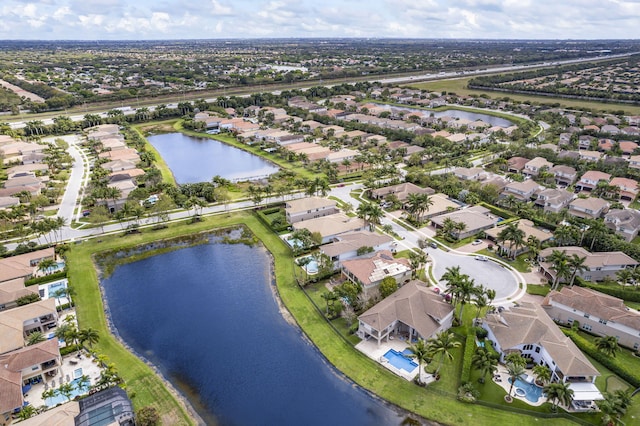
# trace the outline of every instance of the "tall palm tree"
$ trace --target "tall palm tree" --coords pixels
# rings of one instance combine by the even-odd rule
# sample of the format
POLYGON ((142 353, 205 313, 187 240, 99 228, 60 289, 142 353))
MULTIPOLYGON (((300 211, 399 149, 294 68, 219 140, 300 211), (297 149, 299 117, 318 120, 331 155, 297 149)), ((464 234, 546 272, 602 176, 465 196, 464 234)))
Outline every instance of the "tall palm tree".
POLYGON ((435 378, 439 376, 439 372, 444 362, 445 358, 448 360, 453 360, 452 350, 460 346, 460 342, 454 341, 454 334, 446 331, 441 331, 433 338, 429 340, 428 345, 430 349, 429 353, 432 358, 439 357, 438 367, 436 369, 434 373, 435 378))
POLYGON ((605 337, 596 338, 595 341, 596 348, 608 356, 615 358, 618 351, 620 351, 620 348, 618 344, 618 339, 614 336, 603 336, 605 337))
POLYGON ((71 399, 71 395, 73 394, 74 386, 70 383, 64 383, 56 389, 56 393, 65 397, 68 401, 71 399))
POLYGON ((90 348, 99 341, 100 337, 98 331, 90 327, 85 329, 81 329, 79 332, 79 341, 82 346, 86 341, 90 348))
POLYGON ((537 381, 545 385, 549 383, 551 379, 551 371, 548 366, 541 365, 538 365, 534 366, 532 371, 534 376, 535 376, 537 381))
POLYGON ((475 318, 476 322, 480 316, 482 309, 487 307, 489 304, 487 296, 487 293, 484 291, 479 291, 475 296, 474 302, 473 302, 477 309, 475 318))
POLYGON ((417 252, 413 250, 409 252, 409 257, 410 265, 412 269, 412 278, 418 277, 418 273, 421 268, 427 261, 427 257, 425 253, 421 250, 417 252))
POLYGON ((461 277, 462 278, 458 284, 458 301, 460 304, 460 308, 458 317, 461 323, 463 319, 463 312, 465 305, 471 301, 472 296, 478 293, 478 287, 475 286, 475 281, 466 274, 461 277))
POLYGON ((492 355, 487 349, 483 348, 479 348, 474 354, 472 358, 472 366, 480 372, 482 376, 477 380, 481 383, 484 383, 488 374, 493 374, 497 367, 498 361, 497 357, 492 355))
POLYGON ((454 305, 458 294, 458 285, 463 275, 460 271, 460 266, 453 266, 451 267, 447 267, 444 274, 442 275, 441 280, 446 282, 447 287, 444 293, 446 294, 450 294, 452 298, 451 302, 454 305))
POLYGON ((573 253, 569 258, 567 263, 571 270, 571 274, 570 278, 569 287, 572 287, 574 283, 575 277, 581 272, 588 270, 588 267, 585 265, 586 257, 581 257, 577 254, 573 253))
POLYGON ((40 343, 45 341, 46 339, 43 333, 38 331, 31 333, 27 338, 27 346, 36 345, 34 344, 40 343))
POLYGON ((555 290, 559 284, 560 280, 565 280, 569 277, 571 273, 571 269, 569 265, 569 259, 568 255, 564 252, 559 250, 553 250, 551 255, 547 259, 552 263, 552 268, 556 274, 555 278, 553 282, 552 289, 555 290))
POLYGON ((416 359, 419 364, 419 370, 418 381, 422 383, 422 366, 423 362, 427 362, 430 358, 430 349, 427 343, 424 339, 420 338, 413 344, 408 348, 412 352, 409 357, 416 359))
POLYGON ((563 382, 555 382, 547 385, 542 389, 547 398, 552 401, 552 410, 556 411, 559 404, 562 404, 568 407, 573 398, 574 392, 570 387, 569 383, 563 382))
POLYGON ((511 392, 512 392, 516 379, 525 373, 525 367, 520 363, 507 363, 507 371, 510 378, 510 386, 508 394, 508 398, 512 398, 511 392))

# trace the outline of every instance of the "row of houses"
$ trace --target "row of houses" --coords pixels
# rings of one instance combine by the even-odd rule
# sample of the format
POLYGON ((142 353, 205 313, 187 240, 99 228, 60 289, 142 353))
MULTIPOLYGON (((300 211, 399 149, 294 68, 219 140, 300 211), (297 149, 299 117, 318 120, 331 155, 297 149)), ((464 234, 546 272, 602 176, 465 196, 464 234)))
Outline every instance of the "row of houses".
POLYGON ((45 151, 49 145, 28 142, 18 141, 7 135, 0 135, 0 155, 3 159, 4 164, 10 166, 7 170, 7 180, 4 181, 0 190, 0 209, 7 208, 20 204, 18 193, 26 192, 33 196, 39 195, 49 181, 49 177, 46 173, 49 169, 48 165, 44 163, 46 156, 45 151))

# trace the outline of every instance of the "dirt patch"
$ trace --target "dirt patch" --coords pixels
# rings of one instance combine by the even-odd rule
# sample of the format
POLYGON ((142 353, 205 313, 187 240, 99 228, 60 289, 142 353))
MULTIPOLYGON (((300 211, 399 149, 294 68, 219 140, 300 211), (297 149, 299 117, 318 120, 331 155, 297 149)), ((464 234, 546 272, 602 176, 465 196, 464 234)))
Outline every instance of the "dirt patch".
POLYGON ((154 134, 171 133, 175 132, 174 126, 173 128, 173 123, 161 123, 159 124, 155 124, 143 126, 140 126, 141 131, 146 135, 154 134))

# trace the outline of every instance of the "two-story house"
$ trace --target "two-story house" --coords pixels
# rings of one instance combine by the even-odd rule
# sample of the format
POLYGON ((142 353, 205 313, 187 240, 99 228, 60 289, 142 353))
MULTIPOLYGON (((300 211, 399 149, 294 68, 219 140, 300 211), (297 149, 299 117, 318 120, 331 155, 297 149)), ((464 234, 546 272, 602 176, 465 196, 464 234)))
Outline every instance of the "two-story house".
POLYGON ((548 170, 553 174, 555 179, 556 184, 562 186, 570 186, 575 181, 577 177, 577 173, 576 169, 570 166, 562 165, 557 165, 548 170))
POLYGON ((583 191, 591 191, 596 188, 598 182, 603 181, 609 183, 611 179, 611 175, 600 171, 590 170, 585 172, 580 179, 576 184, 576 189, 583 191))
POLYGON ((603 159, 604 155, 603 153, 597 151, 587 150, 580 150, 579 153, 579 159, 585 161, 592 162, 596 162, 602 159, 603 159))
POLYGON ((330 257, 333 262, 335 267, 339 267, 342 261, 362 256, 372 252, 383 250, 389 250, 393 251, 396 244, 393 238, 387 235, 368 231, 358 231, 343 234, 336 236, 333 241, 320 247, 320 252, 330 257))
POLYGON ((532 177, 538 176, 541 170, 546 168, 547 170, 553 167, 553 163, 549 162, 549 161, 542 157, 536 157, 526 163, 522 172, 524 175, 532 177))
POLYGON ((628 309, 623 300, 599 292, 594 290, 576 286, 570 287, 564 286, 561 291, 551 291, 545 298, 542 304, 547 313, 554 321, 571 326, 574 322, 578 322, 581 329, 600 336, 614 336, 618 339, 618 343, 637 351, 640 347, 640 315, 638 311, 628 309))
POLYGON ((550 212, 557 213, 568 207, 569 203, 575 198, 575 194, 565 190, 566 189, 557 189, 549 188, 543 190, 538 193, 538 197, 535 201, 535 205, 543 208, 544 212, 550 212))
POLYGON ((55 259, 55 253, 54 248, 46 248, 48 249, 39 250, 32 252, 0 259, 0 283, 19 278, 30 279, 36 271, 38 264, 45 259, 55 259))
POLYGON ((344 277, 361 287, 364 295, 367 299, 379 294, 378 288, 383 279, 387 277, 393 278, 399 286, 410 280, 412 272, 409 260, 405 258, 400 258, 394 259, 391 251, 385 250, 381 250, 366 257, 342 261, 341 273, 344 277))
POLYGON ((302 221, 326 216, 334 214, 339 212, 336 201, 327 198, 315 197, 307 197, 299 199, 287 201, 285 205, 285 211, 287 222, 292 224, 302 221))
POLYGON ((507 171, 510 173, 517 173, 521 172, 524 168, 526 163, 528 163, 530 160, 526 158, 522 157, 513 157, 508 160, 507 161, 507 171))
POLYGON ((32 332, 40 332, 45 334, 52 328, 56 327, 58 316, 55 304, 55 298, 50 298, 0 312, 0 341, 0 354, 24 347, 25 340, 32 332))
POLYGON ((522 182, 512 182, 506 185, 503 190, 500 196, 502 197, 506 197, 510 195, 521 201, 529 201, 533 197, 536 192, 541 189, 541 186, 533 180, 526 180, 522 182))
POLYGON ((578 271, 576 276, 588 281, 601 281, 606 278, 616 278, 616 273, 621 270, 636 267, 639 263, 624 253, 619 251, 613 252, 596 252, 592 253, 581 247, 571 246, 563 247, 551 247, 544 249, 539 253, 540 270, 552 283, 555 279, 556 273, 551 262, 546 259, 556 250, 564 253, 569 256, 575 254, 582 258, 586 258, 584 264, 587 270, 578 271))
POLYGON ((568 208, 568 213, 573 216, 576 217, 592 219, 597 219, 603 216, 608 211, 610 203, 602 199, 590 197, 591 198, 577 198, 570 202, 568 208))
POLYGON ((525 302, 516 307, 509 308, 502 311, 495 311, 488 313, 482 323, 482 327, 487 331, 489 340, 494 348, 500 354, 500 358, 503 363, 507 354, 512 353, 520 353, 528 362, 529 366, 540 365, 548 367, 551 371, 551 381, 567 383, 573 392, 571 407, 576 410, 587 410, 595 408, 595 401, 603 399, 594 382, 600 373, 580 350, 559 328, 546 313, 542 307, 536 304, 525 302))
POLYGON ((628 242, 630 242, 635 239, 640 231, 640 211, 633 209, 612 209, 604 216, 604 221, 607 227, 623 238, 628 242))
POLYGON ((618 188, 618 195, 620 199, 624 200, 631 201, 635 200, 639 192, 638 183, 636 180, 622 177, 613 177, 609 183, 610 185, 618 188))
POLYGON ((485 173, 483 169, 478 167, 466 168, 468 167, 460 167, 455 169, 453 173, 456 178, 463 180, 472 180, 476 181, 481 179, 479 178, 485 173))

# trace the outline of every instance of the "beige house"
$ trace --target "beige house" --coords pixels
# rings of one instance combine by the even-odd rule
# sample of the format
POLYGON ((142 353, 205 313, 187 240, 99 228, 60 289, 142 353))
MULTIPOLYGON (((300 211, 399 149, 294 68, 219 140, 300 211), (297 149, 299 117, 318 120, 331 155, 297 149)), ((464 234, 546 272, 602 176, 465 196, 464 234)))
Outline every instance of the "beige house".
POLYGON ((628 242, 630 242, 637 237, 640 230, 640 211, 633 209, 612 209, 604 216, 604 221, 608 228, 612 230, 623 238, 628 242))
POLYGON ((640 312, 628 309, 623 300, 589 289, 577 286, 569 287, 564 286, 561 291, 551 291, 545 298, 542 304, 548 315, 556 322, 571 326, 574 322, 578 322, 581 329, 600 336, 616 336, 620 344, 634 350, 640 349, 640 312))
POLYGON ((337 236, 348 232, 361 231, 366 229, 365 223, 363 219, 348 216, 342 213, 338 213, 331 215, 307 220, 300 222, 292 223, 293 230, 306 229, 313 233, 319 233, 322 237, 322 245, 331 241, 337 236))
POLYGON ((554 175, 556 184, 566 186, 573 184, 577 177, 577 172, 575 168, 569 166, 563 165, 557 165, 548 170, 554 175))
POLYGON ((33 286, 25 287, 24 282, 24 278, 17 278, 0 283, 0 311, 16 307, 17 306, 16 301, 22 297, 32 295, 38 295, 38 286, 33 286))
POLYGON ((423 188, 408 182, 376 189, 370 191, 371 198, 379 200, 379 199, 383 199, 389 195, 395 195, 399 201, 404 203, 410 194, 426 194, 431 195, 436 192, 431 188, 423 188))
POLYGON ((450 328, 453 320, 454 309, 452 305, 445 302, 442 296, 430 289, 421 281, 413 280, 401 287, 395 292, 359 316, 359 326, 357 334, 362 340, 371 338, 375 339, 379 345, 383 340, 391 338, 402 338, 410 342, 414 339, 422 339, 426 340, 434 336, 439 332, 450 328))
POLYGON ((524 174, 527 176, 537 176, 543 168, 549 169, 553 167, 553 164, 542 157, 536 157, 526 163, 522 172, 524 174))
POLYGON ((512 182, 506 185, 503 190, 500 196, 503 197, 507 197, 510 195, 521 201, 530 201, 534 194, 542 187, 533 180, 529 179, 522 182, 512 182))
POLYGON ((596 252, 592 253, 581 247, 571 246, 563 247, 550 247, 542 250, 539 254, 539 259, 540 271, 552 282, 555 280, 556 274, 552 263, 546 260, 552 253, 555 250, 563 252, 570 257, 574 254, 586 258, 584 264, 587 269, 583 271, 578 271, 576 276, 587 281, 601 281, 606 278, 616 279, 616 273, 621 270, 632 268, 638 265, 638 262, 626 254, 620 251, 612 252, 596 252))
POLYGON ((299 199, 287 201, 285 205, 285 210, 287 222, 294 223, 335 214, 339 212, 336 201, 327 198, 315 197, 307 197, 299 199))
POLYGON ((557 326, 540 305, 529 303, 522 303, 518 306, 500 312, 488 313, 483 321, 482 326, 488 333, 488 338, 493 346, 500 355, 502 363, 508 353, 519 353, 535 365, 544 365, 552 371, 552 382, 561 382, 568 383, 570 388, 574 391, 571 407, 576 410, 590 410, 595 408, 595 401, 603 399, 594 382, 600 373, 570 339, 557 326))
POLYGON ((343 261, 341 271, 343 276, 361 287, 365 297, 370 298, 379 294, 378 287, 384 278, 391 277, 400 285, 410 280, 412 271, 409 260, 405 258, 394 259, 392 253, 387 250, 382 250, 374 253, 366 257, 348 260, 343 261))
POLYGON ((0 283, 20 278, 27 279, 31 278, 36 271, 37 267, 41 260, 46 259, 55 259, 55 252, 53 247, 45 249, 23 254, 0 259, 0 283))
POLYGON ((608 211, 610 204, 602 199, 589 197, 591 198, 577 198, 572 201, 571 202, 568 207, 568 213, 573 216, 583 218, 597 219, 603 216, 608 211))
POLYGON ((622 177, 613 177, 609 183, 610 185, 618 188, 618 195, 621 200, 631 201, 635 200, 639 192, 638 183, 636 180, 622 177))
MULTIPOLYGON (((499 251, 507 253, 512 256, 513 254, 511 250, 516 251, 515 255, 517 256, 528 251, 528 247, 526 244, 519 247, 511 246, 509 241, 499 241, 499 234, 506 227, 502 226, 496 226, 496 227, 486 230, 485 233, 488 238, 495 242, 499 250, 499 251)), ((517 226, 524 234, 524 241, 526 242, 529 237, 535 237, 541 244, 553 238, 553 234, 547 230, 544 230, 535 226, 533 222, 525 219, 522 219, 517 222, 517 226)))
POLYGON ((359 231, 355 232, 350 232, 339 235, 335 237, 333 242, 320 246, 320 252, 330 257, 335 266, 339 267, 341 261, 359 257, 358 250, 364 247, 368 247, 374 250, 372 251, 391 250, 395 247, 393 238, 387 235, 368 231, 359 231))
POLYGON ((575 198, 575 194, 563 189, 550 189, 545 189, 538 193, 535 205, 543 208, 545 212, 549 212, 558 213, 562 210, 568 207, 569 203, 575 198))
POLYGON ((24 346, 25 340, 29 334, 37 331, 46 334, 48 330, 56 326, 58 317, 55 305, 55 298, 50 298, 4 311, 0 311, 0 340, 0 354, 2 354, 18 349, 24 346))
POLYGON ((489 210, 481 206, 475 206, 457 211, 440 215, 432 218, 431 223, 436 229, 443 228, 446 220, 449 219, 457 223, 464 223, 465 227, 464 230, 457 234, 458 239, 463 239, 495 226, 499 219, 491 214, 490 214, 489 210))

